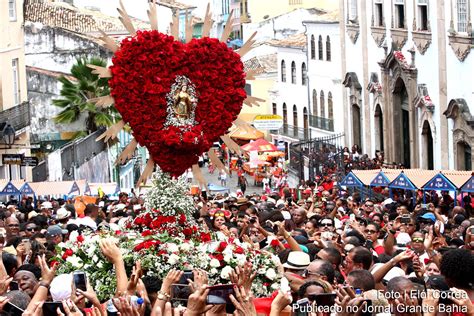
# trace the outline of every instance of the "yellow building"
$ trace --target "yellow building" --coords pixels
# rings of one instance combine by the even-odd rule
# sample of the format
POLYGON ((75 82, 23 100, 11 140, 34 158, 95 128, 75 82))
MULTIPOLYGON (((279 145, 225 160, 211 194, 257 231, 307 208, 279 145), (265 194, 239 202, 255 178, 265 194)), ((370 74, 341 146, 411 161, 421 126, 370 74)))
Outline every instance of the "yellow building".
POLYGON ((30 118, 29 103, 27 99, 27 90, 25 64, 24 49, 23 20, 23 1, 19 0, 2 0, 0 3, 0 151, 2 158, 0 161, 0 179, 31 179, 31 167, 20 167, 20 160, 10 157, 9 162, 17 162, 18 164, 8 164, 3 165, 5 155, 12 154, 30 156, 29 143, 29 132, 30 118))
POLYGON ((339 1, 329 0, 241 0, 242 2, 241 23, 258 23, 262 21, 300 8, 322 8, 330 11, 338 9, 339 1))

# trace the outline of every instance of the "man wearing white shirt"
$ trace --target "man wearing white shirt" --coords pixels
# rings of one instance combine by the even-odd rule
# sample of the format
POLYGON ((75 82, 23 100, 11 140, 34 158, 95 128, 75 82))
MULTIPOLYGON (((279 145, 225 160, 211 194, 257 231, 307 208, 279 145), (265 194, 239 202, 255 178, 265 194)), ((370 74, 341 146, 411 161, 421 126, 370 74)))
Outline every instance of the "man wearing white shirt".
POLYGON ((96 220, 98 216, 98 206, 94 204, 90 203, 88 205, 87 203, 84 213, 85 216, 83 218, 79 218, 76 220, 76 224, 80 226, 80 225, 87 226, 94 230, 97 230, 97 225, 96 220))

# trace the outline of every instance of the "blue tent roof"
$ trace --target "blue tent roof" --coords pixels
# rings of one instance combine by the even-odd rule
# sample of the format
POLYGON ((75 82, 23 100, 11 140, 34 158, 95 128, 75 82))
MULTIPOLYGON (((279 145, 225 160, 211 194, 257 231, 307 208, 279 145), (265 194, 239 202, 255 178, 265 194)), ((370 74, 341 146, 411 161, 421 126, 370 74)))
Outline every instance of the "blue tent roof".
POLYGON ((423 186, 424 191, 425 190, 435 190, 452 191, 456 191, 457 187, 448 179, 441 173, 439 173, 436 175, 423 186))
POLYGON ((340 186, 351 187, 362 187, 364 186, 362 182, 351 172, 349 172, 343 180, 339 184, 340 186))
POLYGON ((385 175, 383 171, 380 171, 371 182, 370 185, 370 186, 375 187, 385 187, 389 186, 390 182, 386 175, 385 175))
POLYGON ((406 190, 415 190, 417 189, 415 186, 402 171, 397 177, 395 180, 390 183, 389 188, 403 189, 406 190))
POLYGON ((20 189, 21 190, 19 190, 21 194, 28 195, 35 195, 35 193, 31 187, 28 183, 24 183, 20 189))
POLYGON ((71 188, 71 189, 68 194, 70 195, 75 192, 78 192, 76 193, 80 194, 80 190, 76 182, 74 182, 72 187, 71 188))
POLYGON ((472 177, 461 187, 461 191, 464 192, 474 192, 474 176, 470 176, 472 177))
POLYGON ((7 184, 0 193, 0 195, 19 195, 21 194, 19 190, 10 182, 7 183, 7 184))

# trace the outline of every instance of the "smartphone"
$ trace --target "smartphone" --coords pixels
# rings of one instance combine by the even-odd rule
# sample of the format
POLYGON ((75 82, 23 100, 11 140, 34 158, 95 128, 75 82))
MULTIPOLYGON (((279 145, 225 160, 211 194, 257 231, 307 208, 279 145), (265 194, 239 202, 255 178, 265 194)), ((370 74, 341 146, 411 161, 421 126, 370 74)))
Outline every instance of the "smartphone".
POLYGON ((314 296, 314 300, 318 306, 330 307, 334 305, 337 294, 335 293, 322 293, 320 294, 315 294, 314 296))
POLYGON ((75 288, 83 291, 87 291, 87 281, 85 272, 81 271, 75 271, 73 274, 73 279, 75 288))
POLYGON ((420 205, 422 209, 427 209, 428 205, 429 204, 422 204, 420 205))
POLYGON ((365 247, 370 250, 371 249, 373 248, 373 242, 374 241, 370 240, 367 239, 365 243, 365 247))
POLYGON ((207 304, 216 305, 224 304, 229 305, 227 304, 233 305, 233 304, 229 297, 231 294, 235 296, 234 288, 235 284, 229 284, 227 285, 220 285, 212 286, 208 287, 209 291, 209 293, 207 297, 207 304))
POLYGON ((406 224, 410 223, 411 219, 412 218, 408 215, 403 215, 400 220, 400 223, 405 224, 406 224))
POLYGON ((471 227, 470 230, 470 234, 473 235, 474 235, 474 227, 471 227))
POLYGON ((10 291, 12 291, 19 290, 19 286, 18 282, 14 281, 11 281, 9 287, 10 291))
POLYGON ((25 311, 10 302, 7 302, 3 308, 3 310, 2 315, 13 316, 22 316, 24 312, 25 311))
POLYGON ((183 285, 187 285, 189 284, 188 280, 194 281, 194 276, 193 271, 187 270, 186 272, 185 270, 178 283, 179 284, 183 285))
POLYGON ((189 297, 192 293, 191 289, 189 285, 179 284, 172 284, 171 289, 171 301, 174 302, 187 302, 187 301, 189 297))
POLYGON ((66 313, 63 307, 62 302, 44 302, 43 305, 43 315, 57 315, 57 309, 59 308, 62 313, 64 314, 66 313))
POLYGON ((363 304, 363 302, 366 302, 366 306, 364 307, 363 308, 360 315, 363 316, 372 316, 372 300, 368 299, 366 299, 362 301, 361 304, 363 304))
POLYGON ((256 222, 257 221, 255 217, 251 217, 249 221, 251 224, 255 224, 256 222))

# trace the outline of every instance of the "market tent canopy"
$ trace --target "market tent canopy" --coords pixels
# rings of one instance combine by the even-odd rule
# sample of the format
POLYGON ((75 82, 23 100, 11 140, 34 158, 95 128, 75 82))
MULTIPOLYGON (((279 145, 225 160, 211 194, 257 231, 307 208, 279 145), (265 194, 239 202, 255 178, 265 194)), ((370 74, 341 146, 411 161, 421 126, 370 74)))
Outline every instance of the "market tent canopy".
POLYGON ((436 175, 430 180, 422 187, 425 190, 433 190, 452 191, 456 191, 457 187, 440 172, 436 175))
POLYGON ((79 187, 75 181, 46 181, 44 182, 35 182, 29 183, 31 187, 37 196, 48 195, 70 195, 74 193, 80 194, 79 187))
POLYGON ((383 169, 360 170, 352 170, 352 171, 361 182, 365 185, 369 186, 377 175, 381 172, 383 172, 386 177, 388 178, 389 182, 391 182, 400 174, 401 170, 399 169, 388 169, 383 168, 383 169))
POLYGON ((391 181, 388 178, 384 173, 383 171, 380 171, 371 182, 370 185, 370 186, 377 187, 388 187, 391 181))
POLYGON ((248 152, 250 151, 265 152, 274 152, 279 151, 277 147, 266 140, 262 138, 260 138, 245 145, 241 146, 241 149, 248 152))
POLYGON ((34 191, 28 183, 24 183, 22 187, 19 190, 21 194, 28 195, 35 195, 35 193, 34 191))
POLYGON ((353 174, 355 173, 349 172, 343 180, 339 184, 340 186, 351 187, 363 187, 364 185, 358 178, 358 177, 353 174))
POLYGON ((414 185, 403 171, 402 171, 395 180, 390 183, 389 188, 394 188, 398 189, 411 190, 413 191, 417 189, 415 185, 414 185))
POLYGON ((21 194, 19 190, 14 186, 12 182, 8 182, 4 188, 0 191, 0 195, 19 195, 21 194))
POLYGON ((471 176, 469 180, 463 185, 462 184, 461 191, 464 192, 468 192, 470 193, 474 192, 474 175, 472 176, 471 176))
POLYGON ((210 183, 208 185, 208 189, 209 193, 216 192, 230 192, 230 190, 228 188, 217 185, 210 183))
POLYGON ((99 194, 99 190, 101 190, 104 194, 109 196, 111 195, 115 195, 120 192, 120 188, 117 183, 113 182, 111 183, 89 183, 90 191, 90 195, 94 196, 98 196, 99 194))
POLYGON ((248 128, 238 127, 228 135, 232 138, 244 140, 255 140, 265 137, 264 133, 254 128, 248 128))
POLYGON ((0 190, 2 190, 6 187, 8 183, 12 183, 15 188, 21 188, 25 182, 26 181, 22 179, 16 180, 0 179, 0 190))

